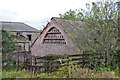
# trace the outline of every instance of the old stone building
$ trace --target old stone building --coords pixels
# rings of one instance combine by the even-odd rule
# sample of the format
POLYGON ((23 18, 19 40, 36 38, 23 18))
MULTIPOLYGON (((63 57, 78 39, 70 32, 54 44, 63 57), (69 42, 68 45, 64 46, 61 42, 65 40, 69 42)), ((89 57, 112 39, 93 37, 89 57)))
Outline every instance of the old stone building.
POLYGON ((18 50, 19 52, 22 51, 30 51, 30 47, 37 37, 39 33, 39 30, 36 29, 24 23, 20 22, 12 22, 4 21, 0 21, 0 23, 2 27, 2 29, 8 31, 17 41, 18 46, 18 50))
POLYGON ((51 54, 61 55, 64 54, 70 55, 72 54, 81 53, 83 52, 82 49, 79 49, 81 48, 76 45, 80 42, 77 38, 78 36, 76 35, 81 35, 82 37, 81 33, 83 33, 82 27, 87 27, 84 22, 81 21, 67 20, 55 17, 54 17, 52 18, 51 19, 51 20, 46 26, 43 30, 41 34, 38 38, 34 43, 31 50, 33 56, 43 56, 51 54))

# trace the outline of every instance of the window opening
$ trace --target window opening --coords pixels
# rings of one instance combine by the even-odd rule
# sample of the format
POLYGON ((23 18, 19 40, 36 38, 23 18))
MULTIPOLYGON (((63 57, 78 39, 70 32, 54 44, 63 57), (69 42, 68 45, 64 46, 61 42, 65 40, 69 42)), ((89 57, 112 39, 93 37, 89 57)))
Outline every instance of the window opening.
POLYGON ((54 27, 50 29, 47 33, 43 41, 43 44, 66 44, 65 40, 63 36, 59 30, 56 28, 54 27))

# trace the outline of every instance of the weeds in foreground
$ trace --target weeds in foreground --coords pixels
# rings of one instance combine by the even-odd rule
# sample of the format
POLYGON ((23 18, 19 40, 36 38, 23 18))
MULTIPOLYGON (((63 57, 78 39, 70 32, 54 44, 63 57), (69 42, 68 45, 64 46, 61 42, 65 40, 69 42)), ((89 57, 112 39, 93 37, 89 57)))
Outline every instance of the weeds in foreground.
POLYGON ((3 74, 2 78, 118 78, 118 76, 116 76, 114 71, 109 71, 99 72, 92 70, 91 70, 87 68, 82 68, 79 66, 75 64, 71 63, 69 63, 69 66, 65 66, 61 68, 60 68, 56 71, 49 73, 32 74, 31 72, 23 71, 8 71, 10 72, 6 71, 3 71, 2 75, 3 74))

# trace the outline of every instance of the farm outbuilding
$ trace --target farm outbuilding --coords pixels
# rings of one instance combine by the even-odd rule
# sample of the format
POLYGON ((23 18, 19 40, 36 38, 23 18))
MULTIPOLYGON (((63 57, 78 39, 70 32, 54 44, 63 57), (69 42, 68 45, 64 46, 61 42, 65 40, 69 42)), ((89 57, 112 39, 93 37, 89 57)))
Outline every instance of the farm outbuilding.
POLYGON ((39 37, 36 40, 32 46, 31 51, 32 55, 35 56, 42 56, 40 57, 52 54, 58 55, 62 55, 64 54, 69 55, 74 54, 83 53, 83 50, 78 45, 80 41, 78 38, 78 34, 79 36, 83 36, 82 33, 84 33, 84 29, 83 31, 82 27, 87 27, 87 26, 84 22, 75 20, 68 20, 60 18, 54 17, 52 17, 50 22, 48 22, 46 26, 43 30, 39 37))
POLYGON ((17 40, 18 48, 17 52, 18 50, 18 52, 25 51, 30 51, 30 47, 35 40, 38 36, 38 35, 40 32, 40 31, 22 22, 18 22, 4 21, 0 21, 0 24, 2 28, 2 30, 5 30, 11 34, 13 38, 17 40))

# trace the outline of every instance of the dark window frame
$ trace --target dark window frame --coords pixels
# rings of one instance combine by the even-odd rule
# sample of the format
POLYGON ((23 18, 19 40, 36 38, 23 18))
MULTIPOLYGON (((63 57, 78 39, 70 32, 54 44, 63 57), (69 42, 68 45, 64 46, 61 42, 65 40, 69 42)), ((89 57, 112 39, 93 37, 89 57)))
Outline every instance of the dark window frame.
POLYGON ((32 35, 30 34, 28 34, 27 37, 29 41, 32 41, 32 35))

